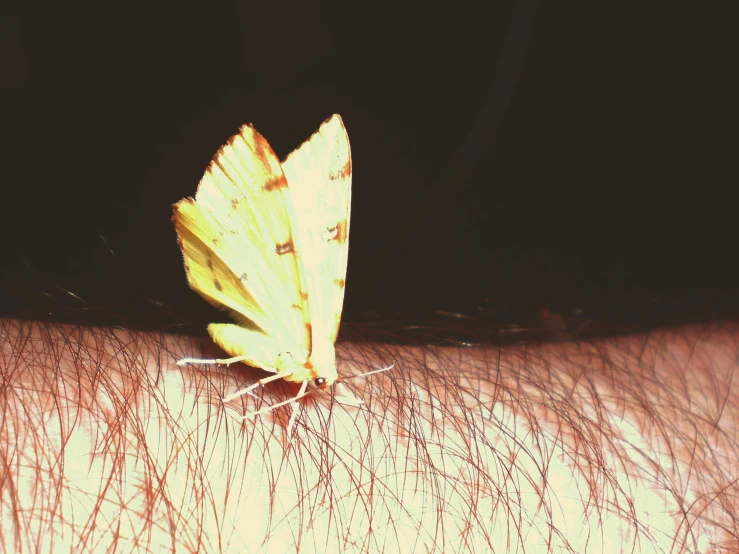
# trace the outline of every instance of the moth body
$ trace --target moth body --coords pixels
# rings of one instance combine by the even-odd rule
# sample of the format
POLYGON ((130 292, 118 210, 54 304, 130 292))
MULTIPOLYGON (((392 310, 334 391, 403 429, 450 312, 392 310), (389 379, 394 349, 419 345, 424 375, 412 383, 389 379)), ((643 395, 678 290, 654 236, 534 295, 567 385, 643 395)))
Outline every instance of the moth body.
POLYGON ((279 378, 303 384, 301 395, 309 382, 321 389, 331 385, 338 379, 334 346, 339 330, 344 295, 349 235, 352 164, 348 137, 341 118, 335 114, 323 123, 319 130, 281 163, 265 139, 250 125, 246 125, 218 151, 199 184, 195 197, 183 199, 174 206, 174 221, 190 287, 210 303, 229 312, 237 323, 214 323, 208 326, 210 337, 231 357, 223 360, 181 360, 177 363, 234 363, 240 361, 274 374, 226 399, 249 393, 259 385, 279 378))

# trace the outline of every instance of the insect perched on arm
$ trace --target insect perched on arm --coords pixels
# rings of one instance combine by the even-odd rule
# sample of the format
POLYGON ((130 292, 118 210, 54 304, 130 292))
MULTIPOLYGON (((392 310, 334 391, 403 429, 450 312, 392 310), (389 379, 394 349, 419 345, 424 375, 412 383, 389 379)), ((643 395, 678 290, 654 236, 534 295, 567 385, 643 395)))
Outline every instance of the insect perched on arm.
POLYGON ((283 405, 304 396, 309 382, 319 388, 326 388, 338 380, 334 345, 339 329, 344 295, 349 234, 352 168, 349 139, 340 116, 335 115, 323 122, 319 130, 281 163, 265 139, 250 125, 245 125, 216 154, 199 184, 194 198, 186 198, 174 205, 174 221, 190 287, 212 304, 228 311, 238 323, 213 323, 208 326, 209 335, 231 358, 215 360, 185 359, 177 363, 209 363, 228 364, 241 362, 275 373, 223 399, 229 401, 273 380, 280 379, 303 384, 298 395, 283 405))

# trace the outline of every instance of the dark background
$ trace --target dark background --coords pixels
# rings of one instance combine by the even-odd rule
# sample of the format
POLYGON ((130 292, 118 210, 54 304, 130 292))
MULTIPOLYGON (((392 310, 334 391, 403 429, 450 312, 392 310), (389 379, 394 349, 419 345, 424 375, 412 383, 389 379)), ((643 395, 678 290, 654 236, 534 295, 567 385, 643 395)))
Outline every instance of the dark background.
POLYGON ((602 321, 671 321, 737 316, 737 56, 735 20, 710 4, 609 3, 596 6, 520 0, 481 4, 313 3, 203 3, 200 11, 146 11, 112 15, 84 13, 3 16, 0 20, 2 76, 2 256, 0 264, 0 314, 189 331, 214 318, 209 306, 187 287, 171 220, 171 203, 192 194, 211 156, 244 122, 252 122, 283 158, 333 113, 341 113, 351 139, 354 167, 351 243, 345 321, 381 314, 405 314, 403 322, 449 311, 509 323, 532 321, 549 312, 602 321))

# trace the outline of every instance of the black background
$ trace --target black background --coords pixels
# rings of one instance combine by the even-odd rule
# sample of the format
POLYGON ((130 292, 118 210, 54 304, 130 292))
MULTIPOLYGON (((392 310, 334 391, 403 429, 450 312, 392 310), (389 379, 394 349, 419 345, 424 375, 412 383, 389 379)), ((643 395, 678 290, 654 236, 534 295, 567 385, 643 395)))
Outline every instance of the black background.
POLYGON ((192 194, 211 156, 244 122, 252 122, 282 158, 305 139, 332 113, 341 113, 351 140, 354 168, 351 243, 345 319, 363 318, 368 312, 426 314, 441 310, 522 322, 546 310, 601 319, 646 318, 658 312, 676 320, 737 315, 737 117, 735 19, 708 4, 650 3, 538 3, 522 0, 480 4, 314 3, 203 3, 199 10, 150 10, 115 14, 72 13, 2 16, 2 261, 0 267, 0 314, 68 319, 168 329, 191 317, 213 320, 211 309, 187 287, 171 219, 171 203, 192 194))

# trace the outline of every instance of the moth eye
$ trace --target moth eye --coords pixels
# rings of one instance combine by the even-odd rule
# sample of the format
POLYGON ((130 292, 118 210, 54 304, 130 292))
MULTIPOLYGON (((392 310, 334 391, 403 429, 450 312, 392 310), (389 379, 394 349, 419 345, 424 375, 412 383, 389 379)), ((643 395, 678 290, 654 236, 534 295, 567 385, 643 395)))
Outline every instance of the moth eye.
POLYGON ((322 377, 320 377, 315 379, 314 383, 316 387, 320 387, 324 385, 326 383, 326 379, 322 377))

